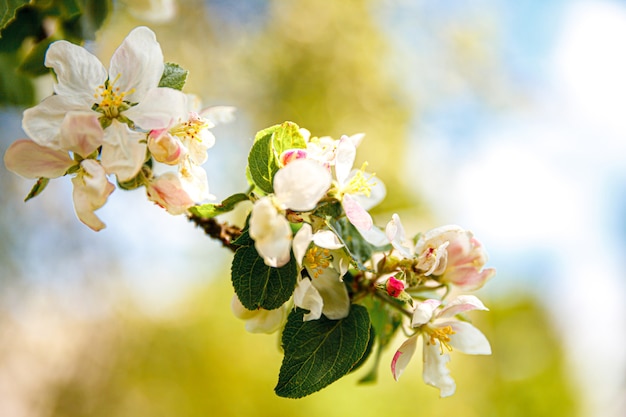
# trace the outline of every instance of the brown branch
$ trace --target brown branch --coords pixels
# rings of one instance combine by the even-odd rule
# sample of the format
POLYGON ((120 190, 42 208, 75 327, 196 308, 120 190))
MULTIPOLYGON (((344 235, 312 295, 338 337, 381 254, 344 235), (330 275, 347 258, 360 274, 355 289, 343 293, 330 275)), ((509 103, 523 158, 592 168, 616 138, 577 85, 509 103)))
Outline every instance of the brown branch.
POLYGON ((191 214, 188 217, 191 222, 195 223, 196 226, 204 230, 205 233, 212 238, 220 241, 223 246, 234 252, 238 247, 232 244, 232 242, 241 235, 242 231, 238 226, 230 225, 226 223, 220 223, 214 218, 204 218, 191 214))

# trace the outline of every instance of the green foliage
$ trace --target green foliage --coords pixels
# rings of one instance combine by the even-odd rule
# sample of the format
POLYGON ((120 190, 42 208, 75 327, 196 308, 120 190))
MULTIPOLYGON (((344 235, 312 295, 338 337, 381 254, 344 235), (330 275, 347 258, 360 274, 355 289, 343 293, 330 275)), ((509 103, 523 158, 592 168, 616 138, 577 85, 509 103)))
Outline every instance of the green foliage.
POLYGON ((295 260, 291 257, 290 261, 285 265, 279 268, 273 268, 266 265, 255 249, 253 240, 249 236, 247 230, 244 230, 241 236, 232 243, 239 246, 232 261, 231 275, 233 286, 240 301, 248 310, 255 310, 259 308, 270 310, 278 308, 284 304, 291 296, 295 289, 298 272, 295 260))
POLYGON ((280 157, 283 152, 290 149, 301 149, 306 148, 305 140, 299 131, 299 127, 295 123, 287 121, 279 125, 276 125, 260 131, 256 134, 254 143, 249 154, 247 171, 249 175, 249 179, 261 190, 266 193, 273 193, 273 178, 276 172, 281 168, 280 157))
POLYGON ((30 79, 50 72, 44 65, 46 51, 51 43, 62 38, 80 45, 86 40, 93 40, 97 30, 101 27, 112 8, 111 0, 37 0, 27 1, 7 0, 0 5, 0 92, 0 105, 7 104, 25 106, 33 104, 34 97, 32 83, 30 79), (45 23, 51 19, 58 23, 53 26, 45 23), (50 27, 54 27, 54 31, 50 32, 50 27))
POLYGON ((177 90, 181 90, 184 86, 189 72, 181 67, 177 64, 173 63, 165 63, 164 71, 159 83, 159 87, 167 87, 172 88, 177 90))
POLYGON ((336 234, 345 246, 351 256, 357 262, 357 267, 361 270, 366 270, 364 263, 371 258, 373 251, 381 251, 382 248, 377 247, 365 241, 359 232, 349 221, 346 217, 338 219, 328 218, 327 222, 330 229, 336 233, 336 234))
POLYGON ((249 200, 248 195, 241 193, 237 193, 223 200, 221 204, 207 204, 191 207, 189 210, 191 214, 201 218, 208 219, 232 211, 238 203, 249 200))
POLYGON ((41 193, 42 193, 44 189, 45 189, 49 182, 49 178, 45 178, 43 177, 38 179, 25 199, 25 202, 35 197, 41 193))
POLYGON ((17 10, 27 5, 31 0, 5 0, 0 3, 0 39, 2 36, 1 28, 3 28, 14 19, 16 14, 17 10))
POLYGON ((370 339, 370 320, 367 311, 363 306, 352 305, 350 313, 346 318, 339 320, 330 320, 324 317, 317 320, 303 321, 304 310, 296 309, 290 314, 282 336, 282 343, 285 355, 280 371, 279 378, 275 391, 279 396, 291 398, 300 398, 311 394, 325 387, 350 372, 360 361, 367 349, 370 339))

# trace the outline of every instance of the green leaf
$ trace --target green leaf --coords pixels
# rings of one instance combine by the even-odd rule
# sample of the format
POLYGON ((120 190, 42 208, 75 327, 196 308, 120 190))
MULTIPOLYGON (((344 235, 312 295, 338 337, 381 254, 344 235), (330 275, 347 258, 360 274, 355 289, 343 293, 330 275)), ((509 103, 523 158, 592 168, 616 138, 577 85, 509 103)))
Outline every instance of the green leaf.
POLYGON ((277 127, 272 134, 272 146, 275 158, 278 160, 283 152, 290 149, 302 149, 306 148, 306 143, 302 135, 299 130, 299 126, 292 122, 287 121, 277 127))
POLYGON ((206 219, 215 217, 222 214, 232 211, 238 203, 249 200, 249 198, 246 194, 242 193, 238 193, 231 196, 226 199, 220 204, 207 204, 191 207, 189 210, 192 214, 198 217, 206 219))
MULTIPOLYGON (((26 6, 31 0, 4 0, 0 2, 0 30, 4 29, 15 17, 16 11, 22 7, 26 6)), ((0 37, 2 35, 0 32, 0 37)))
POLYGON ((271 148, 271 135, 267 135, 254 143, 248 157, 248 166, 251 179, 255 185, 265 193, 273 193, 273 177, 279 168, 277 160, 274 157, 271 148))
POLYGON ((34 89, 31 80, 27 77, 16 72, 15 63, 18 59, 15 53, 0 53, 0 92, 0 106, 7 105, 30 106, 34 104, 34 89))
MULTIPOLYGON (((234 289, 241 303, 249 310, 255 310, 259 308, 270 310, 278 308, 284 304, 292 295, 295 289, 298 272, 296 263, 293 256, 287 264, 279 268, 274 268, 266 265, 252 244, 246 244, 239 247, 235 253, 231 269, 231 276, 234 289)), ((252 243, 246 230, 233 244, 252 243)))
POLYGON ((177 64, 171 63, 165 63, 164 71, 158 86, 161 87, 167 87, 172 88, 177 90, 181 90, 184 86, 189 71, 184 69, 177 64))
POLYGON ((27 196, 24 201, 25 202, 35 197, 41 193, 45 189, 51 179, 42 177, 37 180, 37 181, 27 196))
POLYGON ((254 143, 248 157, 248 165, 246 174, 252 182, 261 190, 266 193, 273 193, 273 178, 276 173, 281 167, 280 156, 285 150, 306 148, 306 143, 296 124, 292 122, 285 122, 279 125, 275 125, 260 131, 255 135, 254 143))
POLYGON ((323 316, 319 320, 303 321, 304 310, 296 309, 290 313, 282 335, 282 344, 285 354, 279 374, 279 380, 275 389, 276 394, 282 397, 293 398, 300 398, 316 392, 349 373, 360 361, 367 349, 370 338, 370 320, 366 307, 352 304, 348 317, 338 320, 330 320, 323 316))
POLYGON ((365 262, 370 259, 373 252, 386 250, 390 246, 384 247, 377 247, 369 243, 364 239, 356 228, 349 222, 347 218, 343 217, 344 218, 336 219, 328 218, 327 223, 330 229, 335 232, 346 248, 351 256, 357 264, 358 269, 363 270, 367 269, 364 265, 365 262))
POLYGON ((49 69, 45 67, 44 63, 45 59, 45 55, 50 44, 58 39, 51 38, 47 38, 34 46, 18 67, 19 72, 26 75, 35 76, 43 75, 48 73, 49 69))

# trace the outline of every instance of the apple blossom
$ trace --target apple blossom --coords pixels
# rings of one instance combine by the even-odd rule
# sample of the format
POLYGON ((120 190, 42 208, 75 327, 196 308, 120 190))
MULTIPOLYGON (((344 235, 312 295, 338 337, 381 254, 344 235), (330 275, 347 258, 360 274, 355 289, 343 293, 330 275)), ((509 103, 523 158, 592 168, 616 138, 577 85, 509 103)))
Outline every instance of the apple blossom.
POLYGON ((421 334, 423 341, 423 378, 426 383, 439 389, 441 398, 454 394, 456 386, 446 366, 450 359, 447 352, 456 349, 467 354, 484 355, 491 355, 491 347, 485 336, 470 323, 453 319, 458 314, 473 310, 488 310, 479 299, 471 295, 465 295, 455 298, 443 307, 440 300, 430 299, 417 303, 414 310, 411 325, 417 332, 405 341, 396 352, 391 363, 391 368, 394 379, 398 380, 412 357, 416 349, 417 339, 421 334))
POLYGON ((330 175, 324 167, 313 161, 304 159, 293 161, 276 172, 273 183, 274 195, 262 197, 254 203, 250 218, 249 236, 255 241, 255 247, 268 266, 277 267, 285 265, 290 260, 291 242, 293 236, 288 221, 283 213, 287 209, 298 211, 309 211, 314 209, 319 201, 326 193, 331 183, 330 175))
POLYGON ((343 245, 331 230, 320 230, 313 234, 311 225, 304 223, 294 238, 293 245, 294 255, 299 265, 303 266, 307 272, 308 277, 304 277, 300 279, 294 294, 294 301, 297 306, 311 311, 303 316, 305 321, 318 319, 323 313, 327 318, 335 320, 343 318, 348 315, 350 304, 348 293, 342 278, 347 272, 350 262, 350 258, 343 249, 343 245))
POLYGON ((476 290, 483 286, 486 281, 494 276, 496 272, 494 268, 483 268, 487 261, 487 254, 479 241, 475 239, 472 233, 454 225, 450 225, 432 229, 421 236, 416 245, 415 250, 419 255, 419 264, 424 269, 428 269, 427 274, 431 273, 436 276, 439 282, 452 284, 464 290, 476 290))
POLYGON ((181 92, 170 88, 158 87, 164 68, 162 52, 153 32, 145 27, 138 27, 129 34, 112 56, 108 72, 96 57, 80 46, 64 41, 57 41, 51 44, 46 54, 45 65, 54 70, 57 80, 54 89, 55 94, 46 98, 36 106, 24 112, 23 129, 36 144, 56 149, 63 149, 61 127, 66 114, 73 111, 91 112, 97 115, 104 130, 102 141, 102 164, 108 173, 116 174, 120 181, 130 180, 138 173, 145 159, 146 148, 144 132, 130 129, 139 127, 146 130, 166 128, 186 107, 186 96, 181 92))

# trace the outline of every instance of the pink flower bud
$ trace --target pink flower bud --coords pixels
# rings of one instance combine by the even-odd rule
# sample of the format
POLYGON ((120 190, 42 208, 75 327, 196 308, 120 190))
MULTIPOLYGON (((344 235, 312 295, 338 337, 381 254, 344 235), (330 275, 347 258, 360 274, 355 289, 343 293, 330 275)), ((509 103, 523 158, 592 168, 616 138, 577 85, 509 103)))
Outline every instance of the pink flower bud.
POLYGON ((302 149, 291 149, 285 151, 281 154, 280 159, 281 163, 285 166, 291 162, 298 159, 306 159, 308 155, 306 150, 302 149))
POLYGON ((404 290, 404 283, 394 277, 391 277, 387 280, 386 285, 386 290, 388 294, 392 297, 396 298, 399 297, 404 290))
POLYGON ((175 136, 168 133, 164 129, 160 130, 155 130, 151 131, 148 140, 148 147, 152 155, 156 161, 170 165, 174 165, 178 164, 181 158, 185 153, 185 149, 181 141, 175 136))

